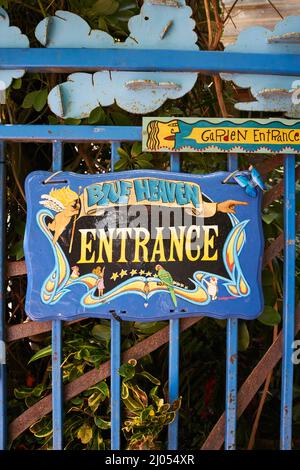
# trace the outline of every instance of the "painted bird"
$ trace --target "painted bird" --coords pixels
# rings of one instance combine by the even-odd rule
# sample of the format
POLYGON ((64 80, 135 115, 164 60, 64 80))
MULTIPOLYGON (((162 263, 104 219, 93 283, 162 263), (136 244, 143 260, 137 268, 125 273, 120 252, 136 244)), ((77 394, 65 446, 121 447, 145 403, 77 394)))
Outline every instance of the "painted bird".
POLYGON ((157 271, 159 279, 167 288, 170 294, 175 307, 177 307, 177 301, 173 286, 174 282, 172 277, 171 274, 160 265, 159 264, 155 266, 155 270, 157 271))

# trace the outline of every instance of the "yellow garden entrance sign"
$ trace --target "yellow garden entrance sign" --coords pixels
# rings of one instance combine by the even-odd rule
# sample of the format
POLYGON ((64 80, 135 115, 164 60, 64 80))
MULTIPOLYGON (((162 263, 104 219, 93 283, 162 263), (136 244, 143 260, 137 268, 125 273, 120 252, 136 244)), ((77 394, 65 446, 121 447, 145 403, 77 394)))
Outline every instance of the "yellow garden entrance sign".
POLYGON ((154 152, 166 151, 181 152, 218 152, 251 153, 300 153, 300 121, 273 119, 262 120, 258 119, 253 120, 237 119, 224 119, 214 118, 210 119, 186 118, 161 118, 144 118, 143 125, 143 150, 154 152))

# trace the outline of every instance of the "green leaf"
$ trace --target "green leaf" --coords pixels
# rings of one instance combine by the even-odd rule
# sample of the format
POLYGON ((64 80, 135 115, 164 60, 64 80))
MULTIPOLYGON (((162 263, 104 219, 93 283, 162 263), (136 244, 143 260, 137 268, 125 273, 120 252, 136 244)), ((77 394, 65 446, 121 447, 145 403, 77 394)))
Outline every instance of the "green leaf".
POLYGON ((27 407, 27 408, 31 408, 36 403, 41 400, 40 399, 39 397, 35 397, 32 395, 25 398, 25 403, 27 407))
POLYGON ((94 419, 95 425, 100 429, 106 430, 111 428, 111 422, 103 420, 102 418, 98 417, 95 416, 94 419))
POLYGON ((72 399, 71 402, 73 405, 78 406, 83 404, 84 402, 83 398, 79 397, 76 397, 72 399))
POLYGON ((77 125, 81 124, 81 119, 69 118, 68 118, 64 120, 64 124, 67 125, 77 125))
POLYGON ((98 324, 100 325, 95 325, 92 330, 92 334, 97 340, 109 342, 110 340, 111 332, 110 327, 107 326, 103 324, 98 324))
POLYGON ((109 32, 106 21, 104 18, 100 17, 98 20, 98 28, 103 31, 108 32, 109 32))
POLYGON ((17 261, 22 260, 20 259, 24 258, 24 253, 23 240, 21 240, 19 241, 13 245, 12 249, 10 250, 10 254, 15 257, 17 261))
POLYGON ((103 400, 103 396, 102 394, 98 392, 94 392, 88 399, 88 405, 94 413, 95 413, 98 408, 100 404, 103 400))
POLYGON ((263 313, 258 317, 258 320, 263 324, 269 326, 273 326, 278 325, 281 321, 281 317, 280 313, 271 306, 265 306, 263 313))
POLYGON ((88 390, 92 390, 95 389, 99 391, 103 396, 105 398, 109 398, 110 394, 109 388, 106 382, 103 381, 99 383, 89 388, 91 389, 88 390))
POLYGON ((156 387, 153 387, 150 391, 149 395, 156 405, 158 404, 160 399, 159 398, 157 394, 158 388, 158 386, 154 386, 156 387))
POLYGON ((124 11, 119 14, 119 11, 118 13, 114 15, 114 19, 115 19, 122 22, 128 22, 129 19, 133 16, 134 16, 134 11, 130 10, 126 11, 124 11))
POLYGON ((136 1, 134 0, 122 0, 122 2, 119 7, 119 12, 121 12, 132 9, 134 10, 136 7, 136 1))
POLYGON ((171 407, 172 411, 176 411, 180 409, 181 408, 182 398, 183 397, 179 397, 178 399, 173 402, 171 407))
POLYGON ((139 159, 137 163, 137 166, 143 169, 152 168, 154 168, 154 165, 150 162, 147 160, 139 159))
POLYGON ((33 106, 36 111, 39 112, 43 109, 47 102, 48 91, 47 88, 45 88, 43 89, 38 91, 34 97, 33 106))
POLYGON ((269 305, 274 306, 277 300, 277 296, 275 290, 274 292, 274 288, 270 286, 266 286, 263 290, 264 290, 264 301, 266 305, 269 305))
POLYGON ((91 111, 90 115, 88 119, 88 123, 91 124, 102 123, 105 119, 105 113, 102 107, 100 106, 98 106, 98 107, 91 111))
POLYGON ((135 142, 132 147, 131 150, 131 154, 133 158, 137 158, 142 152, 142 146, 141 142, 135 142))
POLYGON ((241 321, 239 325, 238 345, 239 352, 240 351, 244 351, 248 349, 250 342, 250 337, 247 325, 246 326, 246 322, 242 321, 241 321))
POLYGON ((98 449, 96 450, 104 450, 106 449, 104 440, 101 435, 99 431, 97 434, 97 447, 98 449))
POLYGON ((52 435, 52 421, 48 417, 44 417, 38 421, 29 428, 32 433, 33 433, 35 437, 42 438, 48 437, 52 435))
POLYGON ((263 286, 273 286, 274 279, 273 274, 270 270, 266 270, 266 268, 262 273, 262 282, 263 286))
POLYGON ((136 330, 148 335, 152 334, 158 331, 163 328, 166 324, 163 322, 144 322, 146 323, 140 322, 136 322, 134 325, 136 330))
POLYGON ((15 79, 13 82, 13 86, 12 84, 13 89, 16 89, 17 90, 21 88, 22 86, 22 80, 21 78, 17 78, 19 79, 15 79))
POLYGON ((217 323, 219 327, 223 328, 222 329, 226 328, 227 322, 227 320, 215 319, 214 318, 215 323, 217 323))
POLYGON ((167 414, 166 419, 164 422, 164 425, 168 425, 174 422, 174 421, 176 417, 176 412, 171 412, 167 414))
POLYGON ((115 171, 123 170, 127 168, 128 164, 128 158, 124 159, 126 158, 122 158, 116 162, 114 167, 115 171))
POLYGON ((21 220, 17 220, 15 224, 15 232, 19 235, 23 237, 24 236, 25 228, 25 222, 21 220))
POLYGON ((119 374, 127 381, 131 379, 135 376, 135 367, 130 364, 126 363, 127 364, 122 364, 120 368, 119 369, 119 374))
POLYGON ((45 385, 41 384, 38 384, 33 390, 32 392, 33 396, 37 397, 37 398, 41 397, 41 396, 45 390, 45 385))
POLYGON ((77 437, 81 440, 82 444, 88 444, 91 440, 93 436, 93 432, 91 427, 87 424, 85 422, 79 429, 77 433, 77 437))
POLYGON ((137 414, 137 412, 142 410, 143 408, 143 407, 140 403, 135 400, 130 396, 127 399, 123 400, 124 403, 127 409, 133 413, 137 414))
POLYGON ((114 124, 120 126, 130 126, 132 123, 130 116, 123 113, 115 112, 114 112, 110 114, 114 124))
POLYGON ((270 211, 270 212, 263 214, 262 217, 263 221, 268 225, 272 223, 278 217, 278 213, 276 212, 270 211))
POLYGON ((137 385, 132 385, 129 381, 128 386, 132 393, 134 399, 138 402, 139 402, 142 407, 147 407, 148 405, 148 398, 146 393, 137 385))
POLYGON ((73 381, 74 380, 82 375, 82 372, 79 367, 75 366, 74 366, 69 369, 67 377, 69 381, 73 381))
POLYGON ((127 152, 121 147, 120 146, 117 150, 118 153, 120 157, 128 160, 130 158, 127 152))
POLYGON ((48 121, 50 125, 57 125, 59 121, 58 120, 56 116, 50 115, 48 117, 48 121))
POLYGON ((32 388, 26 387, 21 387, 23 388, 14 389, 14 394, 17 399, 23 399, 31 395, 33 390, 32 388))
POLYGON ((161 384, 160 380, 155 377, 148 372, 147 371, 143 371, 138 375, 141 375, 147 379, 152 383, 155 385, 159 385, 161 384))
POLYGON ((129 389, 126 383, 123 380, 121 388, 121 397, 124 401, 125 400, 129 397, 129 389))
POLYGON ((147 152, 144 152, 139 155, 139 159, 141 159, 149 161, 153 160, 153 156, 152 154, 147 152))
POLYGON ((35 98, 38 92, 39 91, 35 91, 28 93, 25 97, 21 106, 25 109, 30 109, 33 105, 35 98))
POLYGON ((149 417, 150 416, 154 416, 155 414, 155 413, 154 409, 152 405, 149 406, 143 410, 140 417, 142 422, 147 421, 147 420, 149 417))
POLYGON ((29 364, 44 357, 49 356, 52 354, 52 349, 51 345, 48 346, 40 350, 35 354, 32 357, 29 361, 28 364, 29 364))
POLYGON ((112 15, 118 10, 119 6, 119 2, 118 2, 114 0, 97 0, 94 4, 90 11, 90 14, 97 16, 99 15, 104 16, 112 15))

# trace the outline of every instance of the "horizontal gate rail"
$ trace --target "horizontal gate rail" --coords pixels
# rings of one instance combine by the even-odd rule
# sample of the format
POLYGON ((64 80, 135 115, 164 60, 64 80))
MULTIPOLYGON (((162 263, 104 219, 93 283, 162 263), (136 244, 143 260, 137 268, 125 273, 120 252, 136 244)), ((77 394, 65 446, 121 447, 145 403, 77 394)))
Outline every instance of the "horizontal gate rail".
POLYGON ((0 140, 20 142, 53 142, 57 141, 70 142, 107 142, 120 141, 125 142, 129 141, 133 142, 142 140, 142 128, 138 126, 94 126, 82 125, 78 126, 74 125, 23 125, 0 125, 0 140))
POLYGON ((91 71, 95 70, 126 71, 142 71, 157 72, 161 71, 176 72, 182 71, 187 72, 196 72, 211 75, 223 72, 253 74, 296 76, 300 74, 300 60, 298 54, 272 54, 272 61, 269 54, 261 53, 235 53, 218 51, 140 50, 121 48, 103 49, 88 49, 40 48, 22 49, 12 48, 10 49, 1 49, 0 62, 0 69, 24 69, 30 72, 67 72, 79 70, 91 71))

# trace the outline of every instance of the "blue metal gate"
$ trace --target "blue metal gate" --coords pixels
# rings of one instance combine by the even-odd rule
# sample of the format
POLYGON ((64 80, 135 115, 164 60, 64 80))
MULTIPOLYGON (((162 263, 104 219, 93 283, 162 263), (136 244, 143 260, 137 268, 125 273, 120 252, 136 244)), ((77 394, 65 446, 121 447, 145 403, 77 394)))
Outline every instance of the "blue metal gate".
MULTIPOLYGON (((273 54, 272 59, 266 54, 254 54, 196 51, 160 51, 73 49, 1 49, 0 60, 0 70, 25 69, 30 72, 63 72, 79 70, 102 70, 195 72, 209 74, 217 74, 221 72, 300 76, 300 57, 296 55, 273 54)), ((5 209, 5 142, 18 141, 51 142, 53 147, 52 171, 57 172, 63 168, 63 142, 103 142, 111 144, 111 171, 118 159, 117 149, 123 141, 133 142, 142 140, 142 131, 140 127, 115 127, 24 125, 0 125, 0 314, 0 339, 1 343, 0 366, 0 448, 5 450, 7 443, 7 428, 5 342, 5 276, 6 272, 5 237, 6 214, 5 209)), ((290 449, 292 440, 293 365, 292 360, 294 333, 295 305, 295 155, 285 155, 284 162, 284 260, 283 354, 282 377, 281 421, 281 449, 290 449)), ((225 449, 234 451, 236 444, 237 394, 237 377, 238 365, 237 354, 238 320, 232 319, 227 321, 226 388, 226 402, 225 449)), ((63 448, 63 394, 61 365, 62 361, 62 322, 58 320, 52 323, 52 377, 53 399, 53 449, 59 450, 63 448)), ((111 319, 111 448, 117 451, 120 447, 120 378, 118 371, 120 364, 120 324, 116 319, 111 319)), ((179 396, 179 320, 170 320, 169 355, 169 394, 171 403, 179 396)), ((168 445, 169 450, 177 450, 178 432, 178 418, 169 426, 168 445)), ((171 171, 180 171, 180 158, 178 154, 172 154, 170 167, 171 171)), ((234 171, 238 165, 237 155, 228 155, 228 171, 234 171)))

